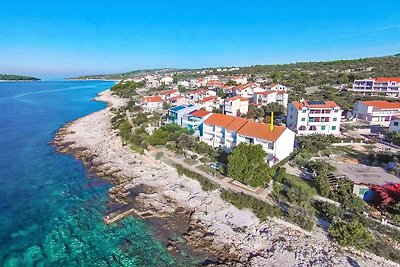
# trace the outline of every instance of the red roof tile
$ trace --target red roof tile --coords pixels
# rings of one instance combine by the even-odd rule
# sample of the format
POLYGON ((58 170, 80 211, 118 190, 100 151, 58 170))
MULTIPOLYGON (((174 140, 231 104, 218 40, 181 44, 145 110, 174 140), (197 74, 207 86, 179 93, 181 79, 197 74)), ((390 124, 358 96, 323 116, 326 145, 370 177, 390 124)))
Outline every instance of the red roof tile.
POLYGON ((384 82, 396 82, 400 83, 400 77, 377 77, 379 78, 375 78, 375 82, 381 83, 384 82))
POLYGON ((212 114, 211 116, 204 121, 204 124, 217 126, 224 127, 228 126, 236 117, 231 116, 222 114, 212 114))
POLYGON ((372 106, 377 108, 380 109, 396 109, 400 108, 400 102, 396 102, 380 101, 359 101, 363 104, 368 106, 372 106))
POLYGON ((169 89, 171 90, 167 90, 161 91, 157 94, 161 95, 165 95, 172 94, 178 92, 178 90, 174 89, 169 89))
POLYGON ((270 124, 260 123, 259 123, 252 121, 248 121, 238 132, 238 134, 250 137, 257 138, 261 139, 275 142, 282 134, 286 129, 286 127, 282 126, 274 126, 274 130, 272 132, 270 128, 270 124))
POLYGON ((146 96, 148 97, 144 97, 144 101, 147 102, 163 102, 162 98, 159 96, 146 96))
POLYGON ((200 103, 205 103, 206 102, 215 100, 217 98, 214 96, 208 96, 210 97, 206 97, 201 100, 197 101, 200 103))
POLYGON ((243 118, 237 117, 230 123, 230 124, 225 127, 225 129, 231 131, 236 132, 245 125, 248 121, 248 120, 243 118))
POLYGON ((196 110, 190 113, 191 116, 199 117, 203 117, 209 114, 210 114, 210 112, 203 110, 196 110))

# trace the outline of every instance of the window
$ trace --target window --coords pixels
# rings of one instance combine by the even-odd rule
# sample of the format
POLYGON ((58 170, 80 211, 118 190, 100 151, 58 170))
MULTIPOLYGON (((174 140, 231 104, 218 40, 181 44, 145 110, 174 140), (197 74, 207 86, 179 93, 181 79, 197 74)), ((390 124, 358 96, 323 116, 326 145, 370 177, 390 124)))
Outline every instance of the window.
POLYGON ((314 122, 314 119, 316 118, 309 118, 309 122, 314 122))
POLYGON ((321 130, 325 130, 326 126, 321 126, 321 130))
POLYGON ((302 113, 306 113, 306 111, 308 110, 304 109, 303 108, 302 113))
POLYGON ((272 142, 268 142, 268 149, 273 150, 274 148, 274 143, 272 142))
POLYGON ((301 121, 304 122, 305 120, 305 118, 301 118, 301 121))
POLYGON ((394 122, 394 126, 399 126, 399 122, 394 122))
POLYGON ((333 118, 333 121, 337 121, 337 118, 333 118))
POLYGON ((336 126, 332 126, 332 130, 336 130, 336 126))

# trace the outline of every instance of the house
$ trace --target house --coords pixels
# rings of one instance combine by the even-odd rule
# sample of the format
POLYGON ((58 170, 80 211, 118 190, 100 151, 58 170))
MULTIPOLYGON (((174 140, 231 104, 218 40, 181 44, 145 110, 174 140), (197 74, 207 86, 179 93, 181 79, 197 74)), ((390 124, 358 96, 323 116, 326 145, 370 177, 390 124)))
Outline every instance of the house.
POLYGON ((234 76, 236 77, 232 77, 231 80, 235 82, 237 83, 235 84, 241 84, 243 85, 248 83, 248 82, 246 77, 234 76))
POLYGON ((246 98, 251 98, 255 92, 261 92, 266 91, 257 84, 253 83, 248 83, 247 85, 234 87, 235 94, 238 96, 240 96, 246 98))
POLYGON ((159 96, 145 96, 141 104, 142 109, 145 111, 150 112, 162 109, 163 105, 163 101, 161 97, 159 96))
POLYGON ((199 79, 191 79, 190 81, 190 85, 193 87, 199 87, 206 86, 207 84, 207 80, 206 80, 202 78, 197 78, 199 79))
POLYGON ((147 80, 146 83, 146 87, 149 88, 156 88, 160 87, 160 82, 158 80, 151 78, 147 80))
POLYGON ((389 126, 390 122, 392 118, 400 114, 400 102, 376 101, 359 101, 354 104, 353 109, 353 117, 357 120, 368 124, 375 125, 389 126))
POLYGON ((242 142, 255 145, 260 144, 263 148, 267 155, 265 160, 272 166, 285 158, 292 153, 294 146, 295 133, 289 129, 283 126, 274 126, 273 130, 269 124, 259 123, 242 118, 219 114, 213 114, 205 120, 203 124, 203 133, 200 139, 211 146, 221 148, 228 152, 229 152, 237 145, 242 142))
POLYGON ((211 116, 213 114, 209 112, 204 110, 195 110, 191 112, 182 116, 182 118, 180 126, 194 131, 193 135, 195 136, 199 136, 202 134, 203 130, 203 124, 204 120, 211 116))
POLYGON ((293 151, 294 147, 295 133, 286 127, 284 126, 274 126, 273 130, 271 130, 271 126, 268 124, 255 122, 253 121, 249 121, 238 131, 237 138, 237 144, 243 142, 256 145, 258 144, 262 145, 263 148, 267 155, 266 161, 268 162, 270 166, 275 164, 289 156, 293 151))
POLYGON ((283 91, 287 92, 288 90, 289 89, 285 86, 280 84, 272 84, 268 86, 268 90, 273 91, 283 91))
POLYGON ((179 95, 179 91, 175 89, 169 89, 171 90, 166 90, 158 92, 158 94, 165 102, 165 100, 179 95))
POLYGON ((234 97, 231 97, 227 99, 224 100, 223 106, 223 110, 224 114, 234 116, 239 116, 243 114, 247 114, 248 111, 249 99, 238 96, 234 97))
POLYGON ((180 86, 182 86, 186 88, 189 88, 190 84, 189 81, 183 80, 182 81, 178 81, 177 85, 180 86))
POLYGON ((167 122, 170 123, 177 123, 178 125, 182 125, 182 118, 183 116, 192 112, 201 108, 197 105, 190 105, 184 106, 186 105, 180 105, 182 106, 177 106, 169 109, 167 115, 167 122))
POLYGON ((219 79, 217 75, 207 75, 209 76, 205 76, 204 78, 207 82, 214 81, 218 81, 219 79))
POLYGON ((207 96, 209 97, 205 97, 197 102, 201 107, 202 108, 206 110, 211 112, 214 108, 220 108, 220 99, 215 96, 207 96))
POLYGON ((206 97, 215 96, 216 96, 216 92, 208 89, 202 88, 203 89, 199 89, 186 93, 186 98, 187 98, 194 101, 195 102, 202 99, 206 97))
POLYGON ((266 91, 264 92, 255 92, 252 97, 252 103, 253 103, 257 106, 266 106, 271 103, 277 103, 284 106, 286 108, 287 108, 288 102, 288 94, 284 91, 266 91))
POLYGON ((313 134, 340 134, 340 128, 342 109, 333 101, 314 100, 312 101, 304 101, 302 102, 294 101, 288 104, 286 125, 295 132, 300 135, 313 134))
POLYGON ((173 78, 168 76, 164 76, 166 77, 161 78, 160 83, 162 84, 169 85, 173 83, 173 78))
POLYGON ((359 164, 342 163, 340 162, 332 161, 332 165, 337 169, 334 174, 338 177, 346 176, 354 183, 353 188, 353 193, 360 197, 365 199, 368 198, 368 192, 372 186, 376 186, 377 185, 382 186, 390 184, 396 184, 400 183, 400 178, 386 172, 383 168, 370 166, 359 164))
POLYGON ((180 95, 176 95, 178 96, 171 97, 166 100, 167 103, 173 106, 187 105, 188 103, 187 99, 184 96, 180 95))
POLYGON ((353 86, 351 90, 352 91, 365 95, 371 96, 376 95, 383 95, 391 97, 400 97, 400 78, 398 77, 389 78, 385 77, 380 77, 378 78, 373 78, 357 80, 354 81, 353 86))
POLYGON ((400 130, 400 117, 396 116, 393 116, 390 122, 389 129, 390 132, 399 132, 400 130))

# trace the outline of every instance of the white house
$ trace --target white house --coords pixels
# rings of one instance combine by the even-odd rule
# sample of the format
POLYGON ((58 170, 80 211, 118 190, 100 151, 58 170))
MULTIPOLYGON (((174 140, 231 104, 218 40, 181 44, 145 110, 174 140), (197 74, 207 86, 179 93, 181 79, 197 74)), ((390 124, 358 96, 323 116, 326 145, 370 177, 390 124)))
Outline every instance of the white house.
POLYGON ((363 95, 385 95, 391 97, 400 97, 400 77, 385 78, 387 77, 380 77, 378 78, 371 78, 367 79, 355 80, 353 84, 352 91, 359 93, 363 95))
POLYGON ((267 155, 265 160, 272 166, 287 157, 292 152, 294 147, 295 133, 284 126, 275 126, 272 130, 269 124, 259 123, 245 119, 221 114, 213 114, 205 120, 203 124, 203 133, 201 137, 201 140, 212 146, 221 148, 228 152, 229 152, 237 145, 242 142, 255 145, 260 144, 263 148, 267 155))
POLYGON ((280 84, 272 84, 268 86, 268 90, 275 91, 283 91, 287 92, 288 90, 289 89, 285 86, 280 84))
POLYGON ((205 110, 210 112, 215 108, 220 108, 220 99, 215 96, 207 96, 209 97, 205 97, 197 102, 200 106, 201 108, 205 109, 205 110))
POLYGON ((233 77, 230 79, 238 84, 243 84, 243 85, 248 83, 247 77, 244 77, 237 76, 233 77))
POLYGON ((353 109, 353 117, 355 117, 357 121, 360 121, 368 124, 372 124, 385 126, 389 126, 390 122, 395 115, 400 115, 400 102, 376 101, 359 101, 354 104, 353 109))
POLYGON ((389 127, 389 131, 392 132, 399 132, 400 130, 400 117, 395 116, 393 117, 392 117, 389 127))
POLYGON ((171 97, 166 100, 167 103, 172 105, 173 106, 187 105, 188 103, 187 99, 184 96, 180 95, 176 95, 178 96, 171 97))
POLYGON ((163 77, 160 81, 160 83, 167 85, 169 85, 173 83, 173 78, 168 76, 163 77))
POLYGON ((284 91, 266 91, 264 92, 255 92, 252 97, 252 103, 253 103, 257 106, 266 106, 271 103, 277 103, 284 106, 286 108, 287 108, 288 102, 288 94, 284 91))
POLYGON ((163 101, 161 97, 159 96, 145 96, 141 104, 141 106, 144 111, 150 112, 162 109, 163 105, 163 101))
POLYGON ((304 101, 302 102, 294 101, 288 104, 286 126, 288 127, 298 134, 302 135, 311 134, 340 134, 340 127, 342 110, 334 101, 327 101, 317 100, 315 101, 304 101))
POLYGON ((243 114, 247 114, 248 111, 249 99, 238 96, 236 96, 224 100, 223 106, 223 110, 224 114, 234 116, 239 116, 243 114))
MULTIPOLYGON (((149 88, 156 88, 160 87, 160 82, 158 80, 151 78, 152 79, 147 79, 146 83, 146 87, 149 88)), ((150 77, 152 77, 151 75, 150 77)))
POLYGON ((217 75, 207 75, 209 76, 205 76, 204 78, 207 82, 214 81, 218 81, 219 79, 217 75))
POLYGON ((190 84, 189 81, 183 80, 182 81, 178 81, 177 85, 180 86, 182 86, 186 88, 189 88, 190 84))
POLYGON ((202 99, 206 97, 215 96, 216 96, 216 92, 208 89, 196 89, 198 90, 191 91, 186 93, 186 98, 187 98, 194 101, 195 102, 202 99))
POLYGON ((240 96, 246 98, 251 98, 255 92, 263 92, 266 90, 262 88, 257 84, 253 83, 248 83, 247 85, 234 87, 235 94, 238 96, 240 96))
POLYGON ((175 89, 168 89, 170 90, 166 90, 158 92, 158 94, 165 102, 165 100, 179 95, 179 91, 175 89))

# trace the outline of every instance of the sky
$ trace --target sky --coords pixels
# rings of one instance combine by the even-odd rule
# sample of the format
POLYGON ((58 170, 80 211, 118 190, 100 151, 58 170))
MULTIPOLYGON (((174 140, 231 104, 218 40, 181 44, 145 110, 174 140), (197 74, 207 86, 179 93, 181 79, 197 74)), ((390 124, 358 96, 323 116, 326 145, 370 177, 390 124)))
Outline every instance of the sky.
POLYGON ((0 0, 0 73, 32 75, 46 79, 68 77, 85 74, 98 74, 122 72, 139 69, 171 67, 178 68, 193 68, 227 66, 245 66, 259 64, 267 64, 344 59, 389 55, 400 53, 400 1, 392 0, 369 1, 338 0, 332 1, 290 1, 286 0, 234 1, 188 1, 164 0, 140 1, 68 0, 60 1, 40 0, 0 0))

